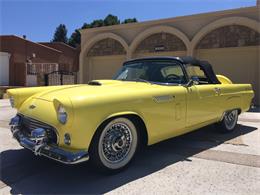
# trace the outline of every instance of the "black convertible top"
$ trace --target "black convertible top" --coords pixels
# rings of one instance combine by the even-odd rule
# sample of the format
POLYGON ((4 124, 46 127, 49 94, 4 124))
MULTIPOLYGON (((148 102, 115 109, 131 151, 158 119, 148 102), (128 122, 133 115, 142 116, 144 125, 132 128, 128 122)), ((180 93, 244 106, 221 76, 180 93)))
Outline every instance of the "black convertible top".
POLYGON ((212 84, 220 84, 220 82, 217 78, 215 73, 211 65, 208 61, 202 61, 192 57, 188 56, 186 57, 181 57, 182 62, 185 64, 192 64, 190 65, 198 66, 202 69, 203 69, 206 75, 210 80, 212 84))
POLYGON ((164 56, 160 57, 153 57, 139 58, 127 61, 123 64, 123 66, 128 64, 130 63, 143 61, 158 60, 176 60, 182 63, 183 64, 190 64, 195 66, 199 66, 204 71, 206 75, 210 80, 211 83, 214 84, 220 84, 220 82, 217 78, 211 65, 208 61, 205 61, 199 60, 195 58, 190 56, 180 57, 167 57, 164 56))

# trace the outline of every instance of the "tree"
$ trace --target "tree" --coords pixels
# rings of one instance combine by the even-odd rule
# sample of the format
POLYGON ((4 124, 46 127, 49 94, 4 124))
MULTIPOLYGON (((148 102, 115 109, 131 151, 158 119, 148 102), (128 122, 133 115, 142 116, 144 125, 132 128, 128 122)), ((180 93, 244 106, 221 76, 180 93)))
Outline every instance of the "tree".
POLYGON ((138 22, 136 18, 127 18, 129 19, 125 19, 122 23, 123 24, 129 23, 133 23, 138 22))
POLYGON ((82 29, 91 28, 91 24, 85 23, 84 23, 81 28, 82 29))
POLYGON ((53 39, 52 38, 52 42, 62 42, 67 43, 68 41, 67 34, 67 30, 65 25, 63 24, 61 24, 56 28, 53 39))
POLYGON ((90 24, 90 28, 92 28, 104 26, 104 21, 101 19, 97 19, 99 20, 95 20, 90 24))
MULTIPOLYGON (((77 47, 81 42, 81 35, 79 31, 79 29, 76 29, 71 35, 69 39, 67 37, 67 30, 65 25, 64 24, 60 24, 56 29, 52 42, 63 42, 73 47, 77 47)), ((96 28, 97 27, 108 26, 113 25, 120 24, 120 21, 117 16, 115 16, 111 14, 110 14, 106 16, 104 20, 102 19, 93 20, 91 23, 84 23, 80 29, 96 28)), ((122 21, 122 24, 138 22, 136 18, 129 18, 122 21)))
POLYGON ((104 20, 104 25, 107 26, 113 25, 120 24, 120 21, 117 16, 115 16, 111 14, 109 14, 109 16, 108 14, 104 20))
POLYGON ((81 41, 81 35, 78 29, 76 29, 71 35, 68 41, 68 44, 73 47, 76 47, 80 45, 81 41))

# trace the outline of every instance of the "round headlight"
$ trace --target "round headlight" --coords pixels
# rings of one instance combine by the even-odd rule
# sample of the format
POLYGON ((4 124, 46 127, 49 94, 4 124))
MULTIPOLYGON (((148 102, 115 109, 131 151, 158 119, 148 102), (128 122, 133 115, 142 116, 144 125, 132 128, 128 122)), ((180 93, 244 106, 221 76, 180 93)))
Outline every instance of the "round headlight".
POLYGON ((58 107, 58 119, 60 123, 65 124, 67 121, 68 116, 66 111, 64 107, 61 105, 58 107))
POLYGON ((9 100, 12 108, 14 108, 15 105, 14 98, 12 95, 9 100))

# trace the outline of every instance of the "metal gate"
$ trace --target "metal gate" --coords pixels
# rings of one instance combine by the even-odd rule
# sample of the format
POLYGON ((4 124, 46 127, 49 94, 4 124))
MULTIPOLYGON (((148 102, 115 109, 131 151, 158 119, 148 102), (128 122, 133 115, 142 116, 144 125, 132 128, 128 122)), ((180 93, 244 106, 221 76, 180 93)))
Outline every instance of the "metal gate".
POLYGON ((55 71, 44 75, 45 82, 45 86, 58 85, 65 85, 76 84, 77 82, 77 76, 76 72, 62 71, 55 71))
POLYGON ((25 85, 28 86, 38 86, 45 85, 44 76, 44 75, 52 72, 60 70, 59 69, 59 64, 57 63, 26 63, 26 76, 25 85))

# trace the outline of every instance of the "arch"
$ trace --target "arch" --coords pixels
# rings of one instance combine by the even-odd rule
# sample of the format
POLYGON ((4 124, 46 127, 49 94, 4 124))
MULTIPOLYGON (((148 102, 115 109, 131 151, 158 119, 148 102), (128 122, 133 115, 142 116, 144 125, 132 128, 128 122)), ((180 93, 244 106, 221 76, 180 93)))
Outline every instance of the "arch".
POLYGON ((167 33, 172 34, 176 36, 181 40, 182 40, 186 47, 187 52, 188 51, 190 46, 190 42, 186 35, 184 33, 177 29, 173 27, 169 26, 155 26, 150 28, 149 28, 140 33, 132 42, 129 48, 130 55, 132 55, 136 49, 137 47, 143 40, 151 35, 159 33, 167 33))
POLYGON ((124 48, 121 43, 114 39, 109 38, 105 38, 97 42, 87 51, 86 56, 99 56, 116 55, 124 55, 126 54, 126 50, 124 48))
POLYGON ((93 45, 99 41, 103 40, 104 39, 110 38, 115 40, 119 42, 123 47, 125 50, 127 54, 129 49, 128 45, 124 39, 118 35, 117 35, 114 33, 101 33, 103 34, 99 34, 90 39, 90 41, 82 48, 81 55, 85 56, 86 54, 93 45))
POLYGON ((154 52, 155 46, 163 46, 163 51, 169 52, 170 51, 186 51, 187 49, 183 41, 178 37, 172 34, 163 32, 164 33, 156 33, 149 36, 140 42, 134 51, 134 55, 136 53, 142 53, 149 52, 147 53, 154 52))
POLYGON ((118 35, 114 33, 101 33, 103 34, 99 34, 88 40, 91 40, 85 44, 80 44, 84 46, 81 49, 79 61, 79 82, 82 83, 83 83, 83 79, 84 73, 83 69, 84 63, 85 60, 83 59, 87 56, 86 55, 88 52, 92 47, 94 45, 99 41, 109 38, 113 39, 117 41, 122 45, 126 52, 126 58, 128 58, 129 48, 128 44, 126 42, 123 38, 118 35))
POLYGON ((230 25, 224 26, 213 30, 205 35, 196 45, 194 49, 196 50, 199 49, 208 49, 221 48, 236 47, 255 46, 259 45, 260 47, 260 33, 259 33, 252 29, 246 26, 239 25, 235 25, 230 25))
POLYGON ((230 17, 228 18, 223 18, 215 21, 207 25, 200 30, 193 38, 191 42, 191 54, 193 54, 195 49, 197 45, 201 40, 203 38, 209 33, 212 31, 221 27, 232 25, 239 25, 248 27, 254 30, 259 33, 260 33, 260 23, 254 20, 244 17, 230 17))

